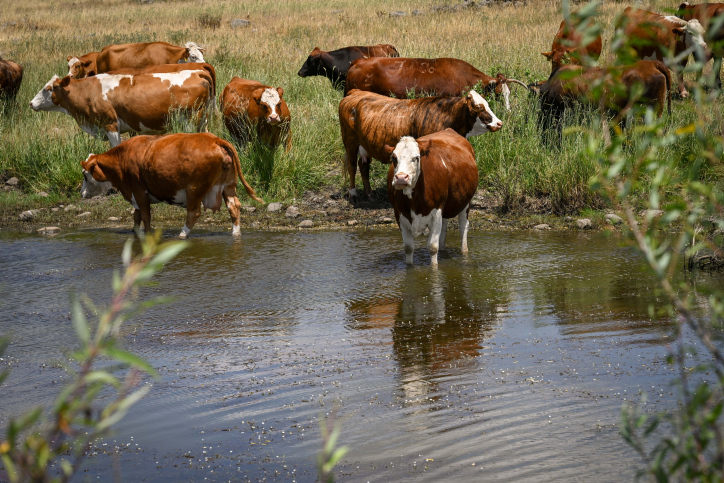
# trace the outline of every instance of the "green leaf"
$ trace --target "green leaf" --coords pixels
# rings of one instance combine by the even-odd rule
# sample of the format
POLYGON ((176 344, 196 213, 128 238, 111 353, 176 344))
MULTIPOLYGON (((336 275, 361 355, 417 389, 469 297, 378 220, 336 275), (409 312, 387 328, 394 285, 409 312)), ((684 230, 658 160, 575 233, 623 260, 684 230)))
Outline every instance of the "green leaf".
POLYGON ((76 333, 81 342, 86 346, 87 346, 90 339, 90 330, 86 318, 79 300, 75 295, 71 295, 72 319, 72 323, 76 333))
POLYGON ((121 400, 115 408, 113 413, 109 416, 101 420, 95 428, 99 431, 103 431, 119 421, 123 418, 129 408, 147 394, 151 387, 149 386, 145 386, 121 400))
POLYGON ((98 371, 94 371, 86 375, 84 379, 88 383, 92 383, 99 382, 110 385, 117 388, 121 387, 121 383, 114 376, 104 371, 100 370, 98 371))
POLYGON ((122 253, 122 262, 124 267, 129 267, 131 262, 132 256, 132 249, 134 238, 132 237, 126 241, 122 253))
POLYGON ((135 367, 139 368, 155 377, 159 377, 154 368, 146 361, 132 353, 112 347, 107 347, 104 351, 107 356, 135 367))
POLYGON ((11 482, 19 481, 19 476, 15 468, 15 466, 11 458, 7 454, 3 454, 1 458, 3 462, 6 471, 11 482))

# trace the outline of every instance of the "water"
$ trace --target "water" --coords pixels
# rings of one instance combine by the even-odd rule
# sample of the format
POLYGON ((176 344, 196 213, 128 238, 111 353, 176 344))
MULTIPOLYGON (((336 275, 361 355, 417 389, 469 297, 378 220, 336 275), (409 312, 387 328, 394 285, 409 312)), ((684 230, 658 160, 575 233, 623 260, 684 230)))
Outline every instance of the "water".
MULTIPOLYGON (((125 347, 147 359, 161 374, 147 397, 138 403, 86 463, 84 478, 107 480, 118 474, 126 481, 233 480, 314 481, 316 454, 322 447, 318 420, 336 410, 343 431, 339 442, 351 449, 337 470, 340 481, 467 481, 471 479, 619 481, 632 478, 641 463, 619 436, 617 428, 622 404, 648 393, 650 412, 675 407, 674 371, 664 363, 673 328, 668 322, 649 318, 649 305, 657 300, 655 285, 637 252, 602 234, 470 233, 470 256, 461 257, 457 232, 449 235, 449 249, 441 254, 439 270, 431 270, 426 248, 416 250, 414 267, 405 267, 400 232, 244 232, 240 243, 227 234, 197 230, 189 247, 157 277, 157 286, 143 289, 143 298, 170 294, 176 301, 149 311, 125 329, 125 347)), ((69 292, 81 292, 100 302, 109 300, 111 271, 118 268, 127 231, 87 230, 46 237, 0 231, 0 332, 13 338, 3 360, 13 371, 0 392, 0 426, 28 409, 30 403, 48 405, 67 378, 57 364, 76 344, 69 317, 69 292)), ((719 277, 702 276, 698 283, 722 286, 719 277)))

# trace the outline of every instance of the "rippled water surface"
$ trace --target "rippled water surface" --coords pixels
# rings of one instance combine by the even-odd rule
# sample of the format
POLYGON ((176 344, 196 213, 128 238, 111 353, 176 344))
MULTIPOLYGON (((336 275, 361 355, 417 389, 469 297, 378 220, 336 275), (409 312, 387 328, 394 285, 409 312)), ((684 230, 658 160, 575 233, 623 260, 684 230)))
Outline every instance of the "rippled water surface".
MULTIPOLYGON (((85 477, 107 481, 119 473, 125 481, 233 480, 314 481, 316 453, 321 449, 319 420, 338 405, 342 428, 340 443, 351 449, 337 470, 339 481, 467 481, 471 479, 615 481, 632 478, 640 462, 617 434, 621 404, 648 392, 651 411, 674 407, 673 371, 664 363, 672 326, 649 318, 648 305, 657 300, 653 282, 636 252, 601 234, 470 233, 470 256, 461 257, 457 233, 451 233, 438 270, 430 270, 427 249, 417 249, 414 268, 405 267, 400 232, 244 232, 240 243, 227 234, 195 231, 190 246, 157 277, 158 285, 144 290, 144 298, 161 294, 175 296, 175 303, 152 309, 126 329, 125 347, 145 357, 161 373, 148 396, 135 406, 88 464, 85 477)), ((57 363, 76 344, 69 318, 69 292, 85 292, 95 301, 109 300, 111 271, 120 267, 120 252, 128 232, 94 230, 60 234, 50 238, 0 231, 0 333, 13 337, 3 361, 13 372, 0 391, 0 427, 35 404, 48 404, 66 378, 57 363)), ((722 285, 718 278, 706 277, 700 283, 722 285)))

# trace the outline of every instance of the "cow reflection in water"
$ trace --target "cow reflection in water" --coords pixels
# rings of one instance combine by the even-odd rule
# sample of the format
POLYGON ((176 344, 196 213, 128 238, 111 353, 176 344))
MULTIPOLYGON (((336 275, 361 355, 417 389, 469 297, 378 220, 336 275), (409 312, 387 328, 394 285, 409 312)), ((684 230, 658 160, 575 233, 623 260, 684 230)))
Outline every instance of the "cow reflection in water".
POLYGON ((392 335, 393 354, 398 366, 399 391, 398 396, 406 407, 419 408, 416 412, 428 412, 436 409, 436 403, 447 395, 440 384, 451 376, 478 371, 485 340, 493 335, 499 326, 498 315, 509 302, 509 293, 503 280, 497 283, 476 284, 477 275, 471 276, 471 272, 456 266, 432 271, 411 269, 406 271, 403 284, 398 296, 387 296, 382 299, 353 304, 348 308, 355 313, 356 329, 370 330, 389 329, 392 335))

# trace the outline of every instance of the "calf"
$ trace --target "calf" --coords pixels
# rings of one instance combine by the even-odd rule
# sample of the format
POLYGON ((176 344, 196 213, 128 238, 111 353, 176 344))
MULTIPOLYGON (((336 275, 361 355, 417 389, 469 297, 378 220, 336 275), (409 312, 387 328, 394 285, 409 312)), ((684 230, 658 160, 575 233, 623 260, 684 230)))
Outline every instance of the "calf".
POLYGON ((528 87, 521 82, 499 74, 494 78, 483 73, 464 61, 452 58, 425 59, 421 58, 387 58, 376 57, 359 59, 353 62, 349 70, 345 87, 345 95, 354 88, 400 99, 407 99, 409 94, 435 96, 460 96, 466 90, 481 84, 484 96, 491 93, 504 95, 506 109, 510 109, 509 97, 510 93, 508 83, 516 83, 528 87))
POLYGON ((80 79, 72 79, 67 76, 62 79, 55 76, 46 84, 30 103, 32 109, 36 111, 57 111, 71 115, 85 132, 101 139, 107 138, 113 148, 121 143, 121 133, 132 131, 157 134, 166 132, 170 116, 174 111, 183 114, 195 120, 199 132, 205 128, 207 121, 207 111, 214 99, 211 76, 204 70, 186 70, 181 72, 144 74, 100 74, 80 79))
POLYGON ((661 61, 639 61, 631 65, 606 68, 586 68, 579 66, 561 66, 544 84, 537 86, 530 86, 532 90, 540 92, 541 114, 545 120, 555 126, 560 134, 562 129, 562 118, 566 108, 579 104, 590 104, 602 107, 617 114, 617 119, 622 120, 628 111, 636 104, 653 107, 658 116, 662 116, 665 100, 668 104, 668 113, 671 114, 671 79, 669 70, 661 61))
POLYGON ((97 71, 96 60, 98 56, 99 52, 91 52, 80 57, 72 56, 67 57, 69 71, 68 74, 71 78, 80 78, 97 75, 97 71))
MULTIPOLYGON (((634 58, 645 60, 655 60, 664 61, 669 56, 681 59, 669 67, 675 68, 679 93, 684 98, 689 96, 683 78, 683 71, 688 61, 688 54, 693 52, 698 61, 705 62, 710 54, 703 38, 704 29, 697 19, 686 21, 674 16, 664 16, 648 11, 627 7, 618 20, 616 26, 617 32, 623 34, 628 43, 628 52, 632 53, 634 58)), ((618 52, 626 54, 627 50, 618 52)))
POLYGON ((451 129, 446 130, 415 139, 409 136, 402 137, 395 147, 387 145, 385 151, 391 160, 387 181, 388 195, 393 206, 396 219, 402 233, 407 264, 413 264, 414 237, 422 234, 425 228, 429 228, 428 248, 430 252, 432 267, 438 264, 438 250, 445 247, 447 219, 457 216, 462 240, 462 253, 467 254, 468 215, 471 201, 478 187, 478 170, 473 149, 467 140, 451 129))
POLYGON ((343 91, 349 67, 352 62, 360 58, 379 57, 399 57, 399 53, 394 46, 387 44, 381 44, 372 46, 358 46, 346 47, 332 51, 323 51, 316 47, 310 54, 298 73, 299 77, 320 76, 327 77, 335 88, 343 91))
POLYGON ((146 67, 151 65, 170 64, 184 62, 205 63, 203 55, 204 50, 193 42, 188 42, 182 47, 163 42, 152 42, 150 43, 135 43, 105 46, 96 57, 96 73, 103 73, 124 68, 137 68, 146 67))
POLYGON ((450 128, 459 134, 469 137, 488 132, 494 132, 502 129, 502 123, 491 110, 486 100, 473 90, 465 97, 440 97, 405 100, 392 99, 381 95, 357 90, 353 90, 339 104, 339 116, 342 138, 345 148, 345 166, 350 176, 350 203, 356 199, 355 177, 359 155, 359 165, 366 197, 370 195, 369 170, 370 157, 385 163, 389 163, 389 155, 384 150, 385 145, 394 145, 403 136, 419 137, 450 128))
POLYGON ((222 200, 226 203, 232 222, 232 236, 240 236, 240 203, 236 194, 237 176, 243 185, 248 195, 257 202, 264 203, 244 179, 236 151, 230 143, 209 133, 193 134, 174 134, 163 136, 136 136, 102 154, 90 154, 82 164, 84 179, 80 195, 88 199, 114 186, 134 208, 134 230, 139 234, 141 221, 147 234, 151 228, 150 204, 162 202, 187 208, 186 222, 179 236, 186 239, 201 213, 201 205, 215 212, 220 208, 222 200))
POLYGON ((0 56, 0 98, 11 100, 15 99, 20 88, 23 76, 23 68, 18 64, 13 61, 8 60, 4 60, 0 56))
POLYGON ((713 72, 716 88, 720 90, 722 86, 720 75, 722 63, 722 57, 724 57, 724 27, 721 23, 724 16, 724 4, 720 3, 705 3, 697 5, 692 5, 687 2, 683 2, 677 9, 677 16, 687 21, 695 19, 706 29, 706 39, 712 48, 712 55, 714 59, 713 72))
POLYGON ((573 14, 570 19, 564 19, 561 23, 559 29, 554 38, 550 52, 545 52, 541 54, 550 61, 552 67, 551 74, 556 71, 558 67, 565 64, 582 65, 598 60, 600 56, 602 48, 602 40, 599 33, 590 43, 583 45, 583 35, 579 32, 592 26, 588 25, 578 25, 579 19, 573 14))
POLYGON ((275 89, 255 81, 234 77, 225 88, 220 98, 220 103, 224 118, 225 125, 234 138, 241 143, 247 143, 251 137, 251 129, 255 130, 256 135, 269 149, 274 149, 284 140, 288 152, 291 148, 292 139, 290 126, 291 118, 289 110, 282 96, 284 91, 281 87, 275 89))

